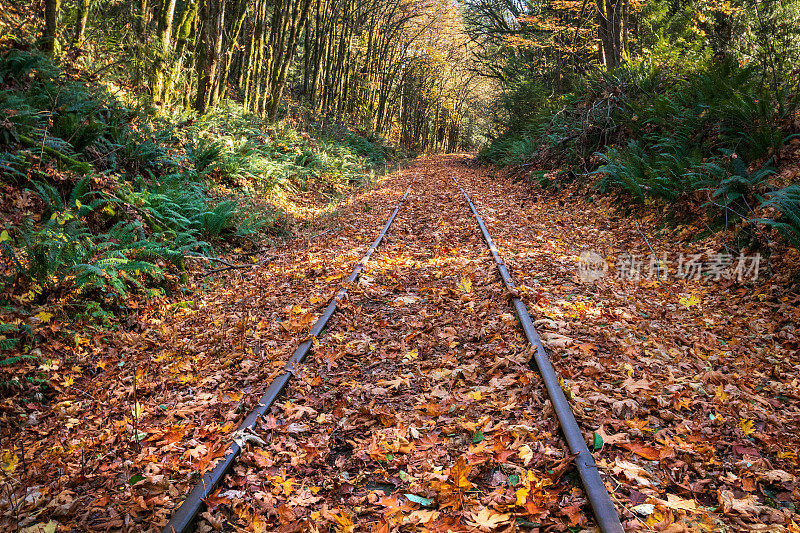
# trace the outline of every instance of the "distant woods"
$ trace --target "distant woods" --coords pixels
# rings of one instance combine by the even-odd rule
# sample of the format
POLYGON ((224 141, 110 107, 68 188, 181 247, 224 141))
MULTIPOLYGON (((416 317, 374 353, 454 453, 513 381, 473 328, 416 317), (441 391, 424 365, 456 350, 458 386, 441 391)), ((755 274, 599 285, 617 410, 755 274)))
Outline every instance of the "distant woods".
POLYGON ((227 97, 241 102, 247 109, 270 120, 287 117, 297 121, 347 122, 395 139, 406 147, 422 151, 452 151, 472 146, 478 134, 487 82, 477 77, 459 6, 447 0, 171 0, 141 0, 123 3, 110 0, 45 0, 40 36, 42 49, 54 57, 80 58, 91 69, 110 69, 125 83, 143 91, 159 106, 180 106, 204 113, 227 97))

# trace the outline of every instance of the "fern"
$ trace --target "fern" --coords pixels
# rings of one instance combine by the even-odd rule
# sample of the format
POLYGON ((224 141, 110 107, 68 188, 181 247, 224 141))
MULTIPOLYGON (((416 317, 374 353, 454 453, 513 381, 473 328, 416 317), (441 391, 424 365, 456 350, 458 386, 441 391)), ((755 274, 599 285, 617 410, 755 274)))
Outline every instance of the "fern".
POLYGON ((25 80, 33 71, 43 71, 54 77, 58 75, 58 70, 47 59, 41 52, 29 52, 18 50, 12 50, 7 54, 0 56, 0 84, 8 84, 12 82, 19 82, 25 80))
POLYGON ((237 203, 233 201, 220 202, 213 210, 203 212, 193 218, 193 223, 198 229, 201 235, 208 237, 218 237, 231 228, 231 223, 237 209, 237 203))
POLYGON ((777 212, 775 217, 771 218, 760 218, 753 221, 755 223, 760 223, 776 229, 796 248, 800 249, 800 183, 799 182, 768 194, 766 200, 762 203, 762 208, 768 209, 772 208, 777 212))
MULTIPOLYGON (((721 179, 719 187, 713 193, 713 197, 725 207, 736 213, 748 207, 747 197, 757 197, 757 192, 764 187, 768 178, 776 172, 770 165, 770 161, 759 169, 750 173, 740 157, 732 158, 732 168, 728 176, 721 179)), ((718 166, 714 165, 716 169, 723 170, 718 166)))
MULTIPOLYGON (((14 324, 4 323, 0 322, 0 350, 4 351, 13 349, 18 343, 18 339, 12 337, 8 338, 7 334, 17 334, 19 331, 19 327, 14 324)), ((0 361, 0 367, 8 365, 18 361, 10 361, 6 360, 0 361)))
POLYGON ((598 183, 598 187, 601 193, 605 193, 614 188, 628 193, 638 203, 644 203, 648 193, 649 183, 652 179, 648 174, 651 166, 640 146, 636 141, 630 141, 626 147, 618 149, 612 148, 605 154, 600 155, 605 162, 594 174, 603 174, 603 178, 598 183))
POLYGON ((187 155, 189 159, 193 164, 196 170, 202 175, 208 170, 212 170, 220 160, 224 149, 224 144, 220 141, 210 141, 203 139, 190 144, 187 148, 187 155))
POLYGON ((5 367, 22 362, 27 361, 34 361, 38 359, 36 357, 28 354, 20 354, 20 355, 8 357, 0 360, 0 368, 5 367))
MULTIPOLYGON (((14 154, 6 152, 0 152, 0 178, 8 176, 14 179, 14 181, 27 180, 27 175, 24 171, 27 165, 24 157, 19 154, 14 154)), ((2 136, 2 126, 0 126, 0 136, 2 136)), ((2 138, 0 138, 0 142, 4 142, 2 138)))

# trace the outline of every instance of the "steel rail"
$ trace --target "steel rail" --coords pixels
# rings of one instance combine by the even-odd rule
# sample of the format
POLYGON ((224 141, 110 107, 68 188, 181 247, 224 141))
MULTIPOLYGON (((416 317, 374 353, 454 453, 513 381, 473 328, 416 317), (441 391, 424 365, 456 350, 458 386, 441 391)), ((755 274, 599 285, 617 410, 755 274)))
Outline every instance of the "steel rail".
POLYGON ((496 263, 505 286, 512 295, 511 300, 528 341, 536 348, 534 359, 543 380, 566 441, 571 452, 576 455, 575 463, 598 525, 603 533, 624 533, 618 513, 600 476, 595 462, 589 450, 570 406, 559 383, 559 379, 551 363, 525 304, 516 294, 516 286, 505 263, 501 257, 483 220, 470 197, 460 185, 454 176, 453 180, 465 198, 481 230, 484 239, 496 263))
POLYGON ((259 419, 267 412, 283 391, 310 351, 313 344, 313 340, 321 334, 327 323, 337 309, 337 305, 348 293, 347 285, 356 281, 372 255, 381 243, 407 198, 417 177, 415 177, 393 211, 376 239, 343 285, 310 330, 307 339, 300 343, 284 367, 284 372, 275 378, 259 401, 256 407, 248 415, 235 432, 233 441, 223 457, 212 470, 205 473, 176 511, 161 533, 184 533, 193 526, 196 518, 204 506, 206 498, 217 488, 240 454, 249 436, 259 419))

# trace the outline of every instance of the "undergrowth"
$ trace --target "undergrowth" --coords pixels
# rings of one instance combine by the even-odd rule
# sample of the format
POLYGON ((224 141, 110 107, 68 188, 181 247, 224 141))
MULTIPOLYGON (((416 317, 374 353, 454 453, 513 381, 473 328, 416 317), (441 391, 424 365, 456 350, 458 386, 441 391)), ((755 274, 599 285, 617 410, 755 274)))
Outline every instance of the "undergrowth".
POLYGON ((13 50, 0 55, 0 210, 3 214, 0 233, 0 369, 30 362, 32 342, 21 343, 20 324, 52 317, 88 320, 103 327, 113 327, 129 310, 131 301, 176 291, 185 281, 185 259, 213 257, 228 244, 244 246, 244 242, 287 233, 288 215, 264 199, 286 197, 303 190, 334 197, 368 182, 393 153, 384 140, 342 129, 317 133, 316 138, 280 124, 268 124, 231 101, 202 116, 181 112, 174 114, 145 107, 122 91, 60 69, 38 52, 13 50))
POLYGON ((513 116, 514 124, 479 155, 483 161, 499 165, 568 170, 570 174, 592 180, 599 192, 614 195, 624 204, 660 201, 675 222, 689 222, 702 215, 711 229, 725 229, 737 224, 749 240, 756 224, 775 228, 795 246, 800 247, 800 208, 796 185, 781 183, 773 178, 781 164, 781 153, 798 136, 793 129, 798 108, 798 92, 790 80, 778 88, 766 82, 756 67, 740 65, 730 57, 687 72, 639 61, 611 71, 597 71, 580 82, 573 91, 558 98, 543 98, 531 105, 534 111, 513 116))

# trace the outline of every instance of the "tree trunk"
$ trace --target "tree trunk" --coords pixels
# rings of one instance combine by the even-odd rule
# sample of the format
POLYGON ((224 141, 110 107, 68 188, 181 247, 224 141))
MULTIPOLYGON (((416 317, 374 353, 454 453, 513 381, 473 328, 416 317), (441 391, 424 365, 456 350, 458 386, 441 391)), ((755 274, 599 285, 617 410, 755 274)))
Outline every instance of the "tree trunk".
POLYGON ((84 41, 85 35, 85 30, 87 25, 90 6, 90 0, 79 0, 77 8, 76 19, 75 34, 74 32, 72 47, 80 47, 84 41))
POLYGON ((165 93, 164 88, 164 80, 168 70, 167 63, 167 59, 170 53, 172 47, 171 42, 173 23, 176 0, 163 0, 158 13, 158 20, 156 38, 156 57, 152 69, 150 83, 151 93, 153 100, 159 100, 163 99, 165 93))
MULTIPOLYGON (((175 27, 175 37, 174 56, 176 60, 166 80, 165 86, 163 90, 164 98, 167 98, 170 94, 180 77, 184 60, 184 55, 194 29, 200 4, 199 0, 190 0, 184 7, 179 19, 178 23, 175 27)), ((191 91, 187 90, 183 97, 188 98, 191 91)))
POLYGON ((305 26, 311 6, 311 0, 288 0, 286 6, 285 22, 282 26, 282 34, 276 43, 276 47, 273 51, 274 62, 272 71, 268 103, 265 109, 268 120, 275 120, 278 108, 286 82, 289 67, 294 57, 301 32, 305 26))
POLYGON ((225 97, 228 81, 230 74, 233 55, 245 18, 249 2, 246 0, 239 0, 236 5, 228 28, 225 32, 225 41, 224 46, 225 52, 222 56, 223 63, 220 71, 219 82, 216 99, 220 100, 225 97))
POLYGON ((596 0, 598 12, 597 18, 600 43, 600 57, 602 62, 607 69, 612 69, 621 64, 623 59, 623 36, 624 18, 623 16, 626 0, 596 0))
POLYGON ((54 57, 58 48, 57 43, 57 24, 60 7, 60 0, 45 0, 45 23, 42 47, 46 54, 50 57, 54 57))
POLYGON ((220 79, 220 77, 223 43, 225 24, 225 12, 226 4, 225 0, 218 0, 216 3, 216 10, 214 14, 213 36, 212 47, 212 55, 211 86, 209 92, 209 101, 208 106, 213 107, 218 103, 220 94, 220 85, 226 81, 220 79))
POLYGON ((140 0, 139 7, 140 7, 138 15, 136 19, 136 28, 140 38, 144 39, 147 29, 149 25, 149 13, 150 9, 149 5, 148 0, 140 0))
POLYGON ((213 28, 215 21, 214 13, 215 9, 215 0, 202 0, 202 5, 200 15, 200 22, 202 25, 202 31, 199 45, 197 70, 198 78, 197 91, 195 105, 195 110, 201 114, 205 113, 209 103, 210 93, 212 87, 215 62, 213 56, 214 30, 213 28))

